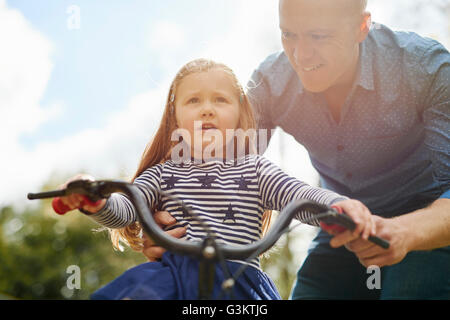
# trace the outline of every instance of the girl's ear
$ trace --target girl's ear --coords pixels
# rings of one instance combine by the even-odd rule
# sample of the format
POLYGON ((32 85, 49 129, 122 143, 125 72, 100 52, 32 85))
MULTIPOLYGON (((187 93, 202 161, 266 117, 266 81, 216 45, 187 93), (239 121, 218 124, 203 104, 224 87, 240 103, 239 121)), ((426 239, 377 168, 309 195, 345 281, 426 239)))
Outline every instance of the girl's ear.
POLYGON ((174 114, 175 112, 175 105, 174 100, 175 102, 175 96, 173 92, 170 94, 169 101, 169 110, 170 114, 174 114))

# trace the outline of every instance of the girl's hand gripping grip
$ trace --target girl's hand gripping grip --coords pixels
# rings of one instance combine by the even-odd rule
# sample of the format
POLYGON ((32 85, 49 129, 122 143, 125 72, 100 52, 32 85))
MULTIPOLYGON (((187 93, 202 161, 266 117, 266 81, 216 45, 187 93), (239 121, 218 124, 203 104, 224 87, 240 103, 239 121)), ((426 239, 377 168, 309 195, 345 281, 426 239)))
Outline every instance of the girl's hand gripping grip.
MULTIPOLYGON (((69 211, 73 210, 62 202, 60 197, 54 197, 52 201, 52 206, 54 210, 57 214, 63 215, 69 211)), ((83 199, 83 200, 78 208, 78 209, 86 205, 96 206, 99 205, 102 200, 102 199, 99 200, 95 202, 91 201, 88 196, 82 195, 83 199)))

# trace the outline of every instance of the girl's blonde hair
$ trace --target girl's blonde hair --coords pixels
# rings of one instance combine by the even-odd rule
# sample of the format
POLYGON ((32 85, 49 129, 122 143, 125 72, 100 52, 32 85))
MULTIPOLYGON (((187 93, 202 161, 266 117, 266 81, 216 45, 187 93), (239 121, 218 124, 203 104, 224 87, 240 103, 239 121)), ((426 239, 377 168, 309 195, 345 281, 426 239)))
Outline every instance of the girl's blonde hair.
MULTIPOLYGON (((236 93, 239 97, 240 105, 240 113, 238 127, 244 130, 252 129, 256 129, 256 124, 253 111, 249 100, 233 71, 226 65, 211 60, 203 59, 196 59, 183 66, 176 75, 171 85, 167 98, 165 108, 159 128, 154 137, 147 145, 144 151, 137 170, 132 179, 132 182, 148 168, 166 161, 170 159, 172 148, 179 142, 175 141, 171 141, 172 132, 177 129, 177 123, 175 115, 175 104, 177 88, 183 79, 190 74, 197 73, 206 72, 213 69, 221 69, 225 72, 230 75, 236 89, 236 93)), ((120 229, 109 229, 111 240, 114 247, 119 250, 122 250, 121 241, 136 251, 142 251, 143 248, 142 229, 138 221, 128 226, 120 229)), ((268 226, 267 221, 270 221, 271 212, 265 212, 263 216, 263 235, 268 226)), ((254 153, 253 143, 247 140, 245 146, 245 154, 254 153)), ((157 208, 151 208, 153 212, 157 208)), ((235 151, 235 155, 240 153, 235 151)))

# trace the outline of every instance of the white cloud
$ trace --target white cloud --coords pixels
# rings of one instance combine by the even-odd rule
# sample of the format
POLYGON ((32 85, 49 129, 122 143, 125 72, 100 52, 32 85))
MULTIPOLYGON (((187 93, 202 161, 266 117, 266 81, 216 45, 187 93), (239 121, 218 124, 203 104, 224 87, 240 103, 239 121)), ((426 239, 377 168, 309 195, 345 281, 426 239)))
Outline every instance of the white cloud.
POLYGON ((154 49, 159 50, 167 48, 172 50, 177 49, 182 47, 185 43, 186 36, 183 29, 177 24, 173 22, 165 20, 160 20, 151 25, 151 29, 150 33, 149 42, 150 49, 154 49))
POLYGON ((59 104, 47 106, 42 106, 40 102, 49 79, 52 68, 50 56, 52 51, 52 43, 31 26, 20 12, 7 7, 5 1, 1 0, 0 5, 0 108, 1 116, 0 135, 2 178, 0 184, 0 204, 9 200, 14 191, 18 189, 26 169, 30 162, 27 154, 19 144, 18 139, 22 133, 29 133, 60 113, 63 107, 59 104))
POLYGON ((39 104, 50 76, 52 65, 50 57, 52 45, 44 36, 32 28, 20 12, 7 8, 5 2, 0 1, 0 41, 2 49, 0 51, 0 108, 4 122, 1 127, 1 140, 4 144, 5 132, 7 132, 8 140, 24 132, 30 132, 59 112, 60 106, 55 105, 49 108, 45 108, 39 104))
POLYGON ((63 103, 56 103, 45 107, 40 104, 51 74, 52 68, 51 56, 52 44, 45 36, 33 28, 19 11, 8 8, 4 1, 0 0, 0 41, 2 49, 0 53, 0 109, 1 118, 0 134, 2 179, 0 181, 0 206, 12 203, 24 205, 27 192, 37 191, 49 178, 54 173, 75 174, 81 170, 104 177, 116 175, 119 168, 130 174, 135 168, 147 141, 154 132, 160 117, 165 93, 157 89, 140 94, 132 98, 122 111, 110 115, 105 127, 96 129, 85 130, 65 138, 39 143, 31 150, 25 149, 18 140, 23 133, 31 134, 41 126, 60 115, 63 110, 63 103))

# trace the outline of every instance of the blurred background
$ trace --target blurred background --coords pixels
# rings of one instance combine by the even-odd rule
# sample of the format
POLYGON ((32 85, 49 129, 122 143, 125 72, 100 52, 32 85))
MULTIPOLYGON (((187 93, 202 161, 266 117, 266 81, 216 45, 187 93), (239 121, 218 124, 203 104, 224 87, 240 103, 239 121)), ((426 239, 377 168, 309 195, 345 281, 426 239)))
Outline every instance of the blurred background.
MULTIPOLYGON (((278 0, 193 0, 147 1, 66 0, 56 1, 0 0, 0 167, 3 175, 0 181, 0 299, 88 299, 91 293, 129 268, 145 261, 143 255, 127 250, 120 252, 113 250, 106 232, 96 230, 100 227, 76 211, 61 218, 53 213, 49 201, 27 201, 26 193, 55 189, 69 177, 80 172, 86 172, 100 179, 129 179, 133 174, 146 144, 157 129, 170 82, 180 67, 188 61, 200 57, 210 58, 226 63, 236 72, 242 84, 246 84, 252 72, 267 55, 282 50, 278 25, 278 0), (80 288, 68 288, 67 283, 69 276, 68 266, 79 266, 81 278, 80 288)), ((412 31, 436 39, 449 48, 450 40, 450 0, 368 0, 373 22, 385 24, 396 30, 412 31)), ((283 238, 263 261, 263 267, 273 278, 283 298, 288 298, 298 268, 304 260, 309 242, 318 230, 302 225, 283 238)), ((313 185, 318 185, 318 177, 311 165, 305 150, 281 130, 277 131, 265 155, 289 173, 313 185)))

